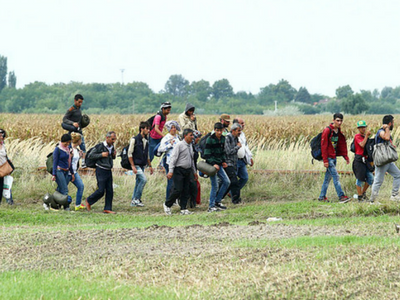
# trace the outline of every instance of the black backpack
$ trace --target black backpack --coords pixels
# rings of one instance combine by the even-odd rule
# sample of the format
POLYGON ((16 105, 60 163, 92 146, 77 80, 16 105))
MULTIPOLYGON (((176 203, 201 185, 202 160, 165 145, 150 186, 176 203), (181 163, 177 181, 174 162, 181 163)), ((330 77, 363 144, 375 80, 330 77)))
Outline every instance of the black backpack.
MULTIPOLYGON (((365 154, 368 158, 368 161, 372 162, 373 160, 373 156, 372 156, 374 148, 375 143, 375 139, 373 138, 367 140, 365 145, 364 148, 364 156, 365 154)), ((355 141, 354 138, 351 144, 350 149, 354 154, 355 152, 355 141)))
POLYGON ((96 149, 100 150, 100 148, 102 145, 102 143, 100 143, 88 150, 87 154, 86 152, 85 162, 86 166, 90 168, 96 168, 96 161, 98 160, 92 159, 90 157, 91 153, 96 149))
MULTIPOLYGON (((311 150, 311 154, 313 158, 319 161, 323 160, 322 159, 321 142, 322 132, 321 132, 311 140, 310 144, 311 150)), ((328 127, 330 131, 329 135, 330 135, 332 131, 330 127, 328 125, 327 129, 328 127)))
POLYGON ((121 157, 121 167, 125 169, 132 170, 132 169, 131 165, 129 161, 128 154, 129 145, 128 145, 124 147, 119 156, 121 157))
POLYGON ((205 159, 204 155, 204 151, 206 146, 206 142, 209 137, 211 136, 211 132, 210 132, 205 135, 205 136, 200 139, 199 144, 198 146, 201 158, 205 159))
POLYGON ((165 120, 165 116, 162 113, 158 112, 156 114, 149 118, 146 122, 150 124, 150 128, 152 128, 149 130, 153 130, 153 129, 155 125, 153 124, 154 122, 154 118, 158 115, 162 116, 161 117, 161 121, 164 121, 165 120))
POLYGON ((355 153, 355 141, 354 138, 350 146, 350 151, 354 153, 355 153))

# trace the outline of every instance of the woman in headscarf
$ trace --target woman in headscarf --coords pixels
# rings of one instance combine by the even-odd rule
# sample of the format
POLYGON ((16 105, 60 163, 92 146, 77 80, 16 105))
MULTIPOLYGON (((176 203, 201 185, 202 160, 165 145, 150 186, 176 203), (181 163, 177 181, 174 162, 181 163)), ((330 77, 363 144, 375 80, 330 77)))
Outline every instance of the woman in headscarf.
POLYGON ((75 212, 81 209, 85 209, 86 207, 82 202, 82 198, 84 189, 84 185, 82 180, 79 175, 78 171, 79 167, 79 160, 83 155, 83 151, 79 148, 82 142, 82 138, 81 134, 76 132, 71 132, 72 142, 71 147, 72 155, 72 159, 71 163, 72 167, 72 172, 70 176, 71 182, 75 185, 77 189, 76 197, 75 212), (72 175, 74 175, 74 180, 72 180, 72 175))
MULTIPOLYGON (((61 138, 59 145, 55 149, 53 153, 53 167, 52 176, 53 174, 52 180, 57 182, 57 191, 63 195, 68 195, 68 184, 70 180, 69 174, 72 174, 72 181, 76 180, 73 171, 71 161, 72 161, 72 157, 69 146, 71 142, 71 135, 65 133, 61 138)), ((69 205, 64 205, 64 210, 70 210, 69 205)))
MULTIPOLYGON (((180 132, 180 127, 177 121, 169 121, 167 122, 166 122, 165 126, 169 133, 164 137, 162 139, 160 143, 160 145, 158 149, 158 152, 163 153, 165 153, 163 159, 163 165, 166 171, 167 175, 169 171, 169 164, 172 152, 175 145, 180 141, 178 133, 179 130, 180 132)), ((172 179, 167 179, 166 198, 167 200, 169 196, 171 191, 172 185, 172 179)))

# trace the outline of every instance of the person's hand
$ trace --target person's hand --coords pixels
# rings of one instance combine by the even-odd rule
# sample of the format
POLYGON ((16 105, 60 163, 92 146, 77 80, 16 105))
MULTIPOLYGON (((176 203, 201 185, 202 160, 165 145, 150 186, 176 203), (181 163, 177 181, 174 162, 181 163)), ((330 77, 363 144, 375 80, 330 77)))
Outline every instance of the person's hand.
POLYGON ((137 174, 137 170, 135 166, 133 165, 131 165, 133 173, 136 174, 137 174))
POLYGON ((193 115, 195 114, 191 115, 190 119, 193 121, 197 120, 196 119, 195 115, 193 115))
POLYGON ((77 128, 79 127, 79 123, 75 123, 77 122, 73 123, 73 126, 77 128))
POLYGON ((151 176, 154 172, 154 169, 151 167, 149 167, 150 173, 151 176))
POLYGON ((349 164, 350 162, 349 158, 348 160, 347 158, 346 163, 349 164))
POLYGON ((214 164, 216 165, 212 165, 217 169, 218 172, 220 168, 221 167, 217 164, 214 164))
POLYGON ((56 176, 54 174, 52 177, 52 181, 56 181, 56 176))
POLYGON ((252 158, 251 159, 250 164, 251 168, 254 164, 254 162, 252 158))
POLYGON ((329 167, 329 163, 328 162, 324 162, 324 167, 327 168, 329 167))
POLYGON ((81 149, 79 152, 79 157, 82 158, 83 156, 83 151, 81 149))
POLYGON ((389 127, 387 126, 389 125, 385 124, 382 126, 382 129, 386 130, 385 129, 389 127))
POLYGON ((102 157, 108 157, 109 156, 109 152, 108 151, 106 152, 102 152, 102 157))
POLYGON ((170 172, 167 174, 167 178, 170 179, 171 179, 173 175, 174 174, 170 172))
POLYGON ((242 147, 241 143, 239 142, 238 141, 237 145, 239 148, 242 147))
POLYGON ((170 142, 172 145, 174 144, 174 140, 173 138, 170 142))
POLYGON ((74 182, 75 180, 75 175, 73 173, 72 176, 71 182, 74 182))
POLYGON ((366 135, 368 138, 371 134, 371 131, 367 130, 366 135))
POLYGON ((199 174, 195 173, 194 174, 195 181, 198 181, 198 175, 199 174))
POLYGON ((222 162, 222 167, 225 168, 229 167, 228 166, 225 162, 223 164, 222 162))

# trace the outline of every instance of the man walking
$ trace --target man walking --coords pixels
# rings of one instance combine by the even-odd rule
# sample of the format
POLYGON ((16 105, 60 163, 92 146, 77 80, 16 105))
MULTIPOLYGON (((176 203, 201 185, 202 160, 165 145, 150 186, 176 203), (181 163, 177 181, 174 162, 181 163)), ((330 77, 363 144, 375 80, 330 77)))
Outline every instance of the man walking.
POLYGON ((230 119, 230 115, 226 114, 221 114, 220 117, 220 122, 223 126, 223 133, 222 131, 223 136, 225 136, 229 133, 230 119))
POLYGON ((74 98, 74 105, 70 107, 66 113, 63 118, 62 125, 63 129, 67 130, 70 135, 73 131, 81 134, 81 143, 80 148, 83 153, 82 164, 82 168, 86 167, 85 163, 86 149, 84 138, 82 131, 81 125, 82 117, 81 107, 84 99, 81 94, 76 94, 74 98))
POLYGON ((195 114, 194 115, 195 108, 192 104, 188 103, 187 104, 184 112, 179 115, 179 119, 178 120, 182 131, 187 128, 192 129, 190 130, 196 131, 197 129, 197 122, 195 114))
POLYGON ((366 193, 367 189, 373 183, 374 177, 371 171, 372 167, 368 161, 368 157, 365 153, 364 149, 371 133, 367 128, 367 125, 365 121, 358 121, 357 126, 359 133, 355 135, 354 139, 355 157, 353 163, 353 171, 356 177, 356 186, 358 197, 359 202, 367 200, 366 193))
POLYGON ((95 192, 86 199, 86 207, 89 212, 92 205, 105 195, 105 202, 104 213, 115 214, 112 210, 113 190, 113 179, 112 175, 113 161, 116 157, 116 152, 114 146, 114 144, 117 139, 115 131, 111 131, 106 134, 106 140, 103 142, 96 145, 94 150, 90 153, 88 159, 96 160, 96 176, 98 188, 95 192))
POLYGON ((242 118, 238 118, 233 120, 233 124, 237 123, 241 126, 242 130, 238 138, 241 145, 241 147, 238 152, 237 173, 238 178, 239 176, 239 188, 242 189, 245 185, 247 182, 249 177, 248 176, 247 165, 252 166, 254 165, 253 156, 251 151, 247 143, 246 137, 244 132, 245 124, 244 120, 242 118))
MULTIPOLYGON (((389 173, 393 178, 393 184, 392 189, 391 196, 390 200, 395 201, 400 201, 399 189, 400 185, 400 171, 396 165, 395 162, 391 162, 382 166, 375 166, 375 174, 370 201, 372 204, 377 199, 379 192, 381 186, 384 180, 385 172, 389 173)), ((386 142, 394 143, 391 136, 391 130, 393 130, 394 122, 394 117, 391 115, 385 115, 383 118, 383 125, 376 134, 375 139, 375 144, 386 142)))
POLYGON ((150 169, 150 174, 153 174, 153 171, 150 160, 148 156, 149 152, 148 134, 150 129, 150 125, 146 122, 141 122, 139 126, 139 134, 136 136, 131 138, 128 150, 128 159, 131 165, 132 170, 136 177, 136 181, 132 197, 131 206, 143 207, 144 205, 141 200, 143 191, 145 186, 147 182, 147 179, 144 173, 145 166, 148 165, 150 169))
POLYGON ((227 167, 224 147, 225 143, 225 136, 223 136, 223 130, 224 128, 222 123, 219 122, 214 124, 214 133, 209 136, 206 141, 206 145, 204 151, 204 156, 207 163, 213 166, 217 169, 217 173, 213 176, 210 176, 211 184, 211 188, 208 212, 213 212, 227 209, 221 202, 230 184, 230 180, 223 168, 227 167), (221 184, 218 183, 218 177, 221 181, 221 184))
POLYGON ((239 182, 237 176, 237 171, 238 151, 242 146, 238 139, 241 132, 241 127, 238 123, 234 123, 231 128, 231 132, 226 136, 225 141, 225 146, 226 162, 227 166, 225 169, 225 171, 230 180, 231 184, 226 193, 230 190, 233 204, 237 204, 241 203, 239 182))
POLYGON ((171 194, 164 204, 164 210, 167 215, 171 214, 171 208, 178 198, 180 198, 181 215, 186 215, 193 214, 187 208, 187 203, 190 196, 190 189, 194 180, 197 180, 197 175, 194 160, 192 142, 194 138, 193 130, 189 129, 185 129, 183 132, 184 139, 177 144, 176 145, 173 150, 169 165, 169 172, 166 177, 173 180, 173 186, 171 194))
POLYGON ((325 178, 322 186, 320 195, 318 199, 320 201, 324 201, 328 202, 326 195, 329 184, 331 179, 333 178, 333 180, 337 195, 338 195, 340 203, 347 203, 351 199, 345 195, 342 189, 339 179, 339 175, 336 169, 337 157, 342 155, 349 165, 349 159, 347 153, 347 149, 346 140, 340 129, 343 121, 343 115, 340 113, 335 113, 333 116, 333 122, 327 127, 324 130, 321 137, 321 149, 324 166, 326 170, 325 178))

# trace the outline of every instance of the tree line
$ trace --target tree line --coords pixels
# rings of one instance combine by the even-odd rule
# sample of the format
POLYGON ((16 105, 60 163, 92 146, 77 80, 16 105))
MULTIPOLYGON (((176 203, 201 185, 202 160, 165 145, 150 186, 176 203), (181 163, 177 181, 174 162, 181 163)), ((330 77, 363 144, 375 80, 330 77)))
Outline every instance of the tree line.
POLYGON ((400 113, 397 103, 400 99, 400 87, 385 87, 380 91, 376 89, 372 91, 362 90, 356 94, 349 85, 336 88, 336 97, 329 97, 325 95, 309 93, 306 87, 301 87, 297 91, 286 79, 281 79, 278 83, 265 86, 256 94, 244 91, 239 91, 235 93, 233 88, 227 79, 216 80, 213 84, 205 80, 194 81, 190 82, 181 75, 171 75, 166 82, 163 90, 155 93, 145 82, 115 83, 106 84, 100 83, 87 83, 75 82, 47 84, 43 82, 34 82, 17 89, 16 84, 17 78, 14 72, 7 73, 7 58, 0 55, 0 112, 19 113, 64 113, 73 100, 73 96, 78 93, 82 94, 85 98, 84 105, 85 112, 93 114, 108 113, 132 114, 139 113, 152 113, 158 110, 160 103, 168 101, 172 103, 174 112, 178 113, 184 110, 186 103, 194 104, 197 113, 212 114, 228 113, 233 114, 263 114, 266 110, 275 111, 275 101, 279 109, 293 105, 300 114, 312 114, 342 112, 350 114, 389 114, 400 113))

